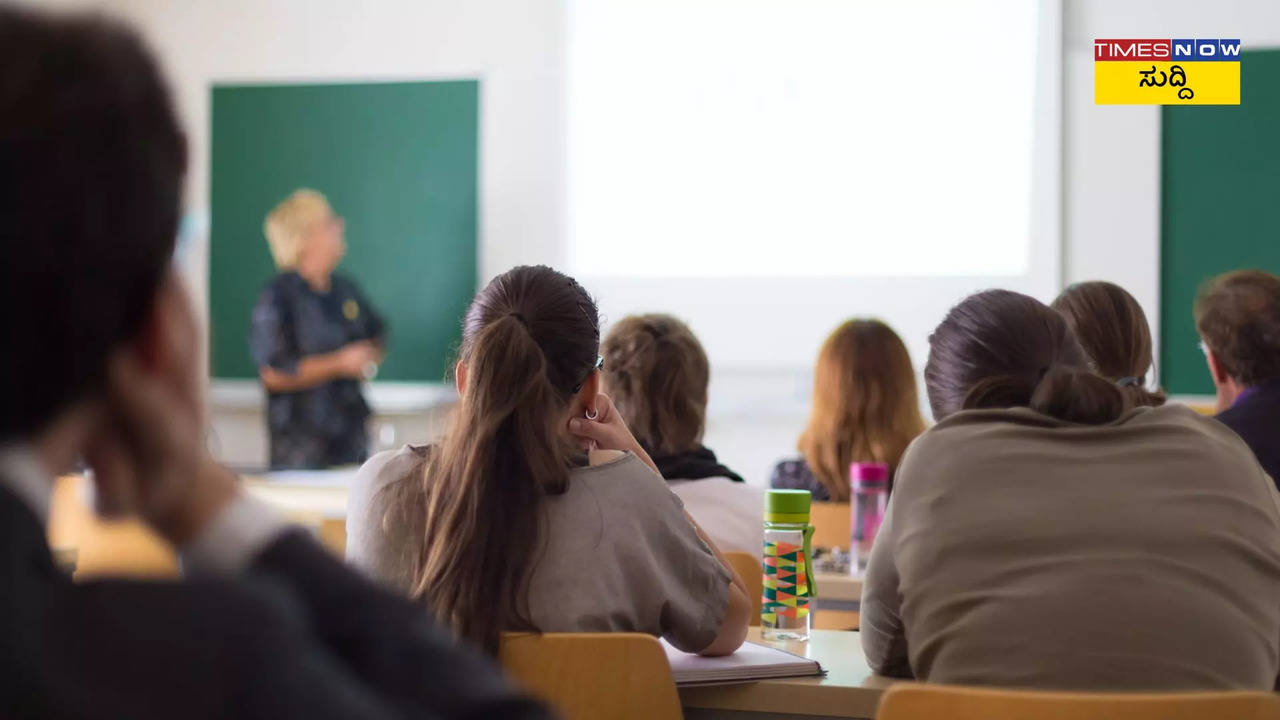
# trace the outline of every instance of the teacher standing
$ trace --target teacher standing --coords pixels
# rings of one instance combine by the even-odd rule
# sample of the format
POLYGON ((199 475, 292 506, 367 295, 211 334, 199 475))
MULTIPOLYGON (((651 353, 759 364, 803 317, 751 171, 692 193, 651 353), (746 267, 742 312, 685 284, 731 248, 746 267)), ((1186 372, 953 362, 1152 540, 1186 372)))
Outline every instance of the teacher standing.
POLYGON ((262 292, 251 316, 250 349, 268 398, 266 420, 270 441, 271 469, 311 469, 362 463, 368 456, 367 420, 371 412, 362 394, 361 381, 373 377, 385 351, 385 323, 351 280, 334 273, 346 250, 343 219, 335 214, 325 197, 315 190, 299 189, 277 206, 265 219, 264 232, 278 272, 262 292))

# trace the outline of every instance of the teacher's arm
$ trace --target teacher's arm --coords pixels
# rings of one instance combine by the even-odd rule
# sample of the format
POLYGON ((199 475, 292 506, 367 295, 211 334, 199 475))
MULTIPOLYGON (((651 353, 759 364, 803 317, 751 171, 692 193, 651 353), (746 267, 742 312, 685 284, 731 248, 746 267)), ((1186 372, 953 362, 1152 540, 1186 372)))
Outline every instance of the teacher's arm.
POLYGON ((341 378, 362 378, 366 363, 378 360, 380 351, 373 342, 365 341, 351 343, 329 353, 304 355, 299 352, 296 331, 284 302, 272 288, 262 293, 253 311, 249 338, 250 350, 264 387, 271 392, 292 392, 304 390, 341 378))

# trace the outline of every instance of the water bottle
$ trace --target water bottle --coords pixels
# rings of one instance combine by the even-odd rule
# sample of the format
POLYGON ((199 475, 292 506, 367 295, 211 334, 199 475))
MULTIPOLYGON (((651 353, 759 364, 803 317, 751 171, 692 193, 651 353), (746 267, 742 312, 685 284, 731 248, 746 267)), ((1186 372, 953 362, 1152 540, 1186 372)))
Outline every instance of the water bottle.
POLYGON ((763 564, 762 635, 765 640, 809 640, 811 619, 810 600, 817 595, 812 570, 811 538, 814 528, 809 524, 811 496, 808 490, 769 490, 765 500, 763 564))
POLYGON ((851 568, 856 574, 865 570, 876 536, 883 520, 888 498, 889 469, 887 464, 875 462, 867 463, 854 462, 850 468, 851 496, 851 524, 852 534, 851 545, 854 550, 856 563, 851 568))

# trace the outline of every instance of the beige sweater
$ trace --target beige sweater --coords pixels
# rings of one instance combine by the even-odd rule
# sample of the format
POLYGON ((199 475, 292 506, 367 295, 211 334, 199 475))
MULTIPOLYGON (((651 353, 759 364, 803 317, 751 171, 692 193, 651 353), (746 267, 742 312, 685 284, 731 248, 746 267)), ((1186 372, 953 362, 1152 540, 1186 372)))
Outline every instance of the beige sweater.
POLYGON ((911 445, 900 467, 888 514, 872 553, 862 598, 862 643, 872 669, 887 674, 913 673, 918 679, 947 683, 1080 689, 1272 689, 1280 669, 1280 505, 1275 488, 1242 441, 1227 428, 1182 406, 1135 410, 1103 427, 1064 423, 1026 409, 965 411, 943 420, 911 445))
MULTIPOLYGON (((727 610, 730 576, 686 518, 680 499, 669 490, 666 482, 632 453, 611 462, 571 470, 567 492, 544 500, 542 533, 529 588, 530 617, 543 632, 632 631, 663 637, 677 648, 694 653, 714 641, 727 610)), ((408 540, 421 530, 401 512, 390 512, 393 485, 421 480, 424 458, 411 447, 377 454, 362 467, 355 480, 348 501, 346 560, 398 591, 409 592, 415 567, 408 540)))

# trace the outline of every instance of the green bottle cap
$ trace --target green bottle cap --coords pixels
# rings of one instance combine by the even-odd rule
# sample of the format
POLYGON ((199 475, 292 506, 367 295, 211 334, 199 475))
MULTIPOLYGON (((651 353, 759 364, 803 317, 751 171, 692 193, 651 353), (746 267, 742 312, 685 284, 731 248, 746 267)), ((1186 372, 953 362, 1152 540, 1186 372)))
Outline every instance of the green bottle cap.
POLYGON ((808 524, 810 515, 811 493, 807 490, 775 489, 767 491, 765 501, 765 520, 771 522, 779 522, 808 524))

